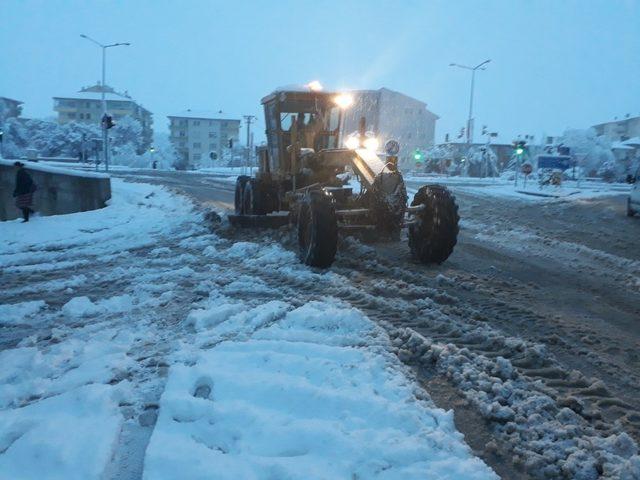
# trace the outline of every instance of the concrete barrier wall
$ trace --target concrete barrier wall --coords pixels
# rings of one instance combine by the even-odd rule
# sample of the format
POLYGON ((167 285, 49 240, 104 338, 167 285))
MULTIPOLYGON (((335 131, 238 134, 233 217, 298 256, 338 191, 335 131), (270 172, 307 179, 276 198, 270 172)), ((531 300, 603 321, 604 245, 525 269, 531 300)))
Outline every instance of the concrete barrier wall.
MULTIPOLYGON (((66 214, 103 208, 111 197, 111 190, 110 179, 107 175, 89 172, 76 171, 41 165, 35 162, 22 161, 38 188, 34 195, 33 209, 43 215, 49 215, 66 214)), ((22 214, 15 206, 15 200, 13 196, 16 172, 12 161, 0 159, 0 221, 4 221, 19 218, 22 214)))

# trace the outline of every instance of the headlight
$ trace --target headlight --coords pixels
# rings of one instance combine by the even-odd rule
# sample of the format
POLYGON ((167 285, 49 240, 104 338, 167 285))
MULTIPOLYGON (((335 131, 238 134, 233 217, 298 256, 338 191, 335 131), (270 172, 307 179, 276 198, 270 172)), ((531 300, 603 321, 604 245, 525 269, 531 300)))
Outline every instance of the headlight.
POLYGON ((379 142, 377 138, 373 137, 369 137, 364 140, 364 147, 369 150, 373 151, 377 151, 379 146, 379 142))
POLYGON ((352 95, 344 93, 337 95, 334 99, 334 101, 340 108, 345 109, 349 107, 353 104, 353 99, 352 95))
POLYGON ((360 142, 358 137, 356 136, 351 136, 347 138, 345 142, 345 146, 349 149, 354 150, 359 148, 360 146, 360 142))

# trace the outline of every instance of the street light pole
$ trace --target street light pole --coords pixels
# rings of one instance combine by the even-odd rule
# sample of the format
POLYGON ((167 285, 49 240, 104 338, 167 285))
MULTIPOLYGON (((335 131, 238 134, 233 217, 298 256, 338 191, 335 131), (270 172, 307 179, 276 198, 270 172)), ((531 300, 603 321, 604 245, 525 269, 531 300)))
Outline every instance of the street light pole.
POLYGON ((475 76, 476 70, 485 70, 484 65, 488 64, 491 60, 489 59, 473 67, 452 63, 448 66, 453 67, 457 67, 468 70, 472 71, 471 84, 470 95, 469 114, 467 126, 467 143, 470 144, 473 142, 473 102, 474 92, 475 76))
MULTIPOLYGON (((106 82, 106 49, 108 48, 120 46, 130 46, 130 43, 117 43, 105 45, 82 33, 80 37, 84 38, 99 46, 102 50, 102 82, 101 87, 102 119, 104 119, 107 112, 107 107, 105 94, 106 82)), ((109 165, 109 160, 108 156, 109 152, 108 143, 108 129, 106 124, 101 120, 103 147, 103 156, 105 163, 105 170, 108 171, 109 165)))

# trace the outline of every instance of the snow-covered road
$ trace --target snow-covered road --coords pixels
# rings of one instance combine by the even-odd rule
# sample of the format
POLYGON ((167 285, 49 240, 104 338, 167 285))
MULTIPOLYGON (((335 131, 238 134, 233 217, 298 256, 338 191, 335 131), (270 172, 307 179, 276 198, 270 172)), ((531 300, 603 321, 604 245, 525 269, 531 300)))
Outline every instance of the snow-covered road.
MULTIPOLYGON (((428 268, 412 263, 405 242, 364 246, 356 242, 344 241, 331 272, 346 279, 339 289, 320 280, 309 292, 316 295, 329 293, 364 312, 370 318, 404 332, 421 356, 401 347, 399 354, 406 363, 412 365, 438 405, 456 412, 456 423, 474 450, 504 478, 619 478, 623 471, 637 471, 637 459, 627 460, 637 448, 631 439, 640 440, 640 326, 640 291, 637 284, 640 253, 637 246, 640 224, 624 215, 624 197, 605 185, 589 187, 592 191, 559 199, 531 197, 473 183, 453 181, 463 220, 459 243, 453 255, 440 267, 428 268), (510 364, 515 377, 500 381, 494 373, 501 371, 510 364), (602 451, 621 453, 610 459, 602 451), (514 378, 525 381, 514 386, 514 378), (426 342, 413 337, 417 332, 426 342)), ((153 181, 174 186, 197 200, 219 208, 233 201, 232 188, 218 177, 172 172, 153 172, 153 181)), ((285 233, 221 232, 231 240, 245 239, 258 243, 287 240, 285 233)), ((309 286, 280 279, 280 290, 294 296, 309 286)), ((409 182, 409 190, 419 185, 409 182)), ((258 268, 253 274, 264 276, 258 268)))
MULTIPOLYGON (((211 233, 189 201, 160 187, 114 181, 114 200, 105 210, 55 217, 37 218, 25 225, 13 221, 3 224, 0 251, 3 285, 0 297, 0 479, 13 479, 316 478, 368 479, 373 478, 496 478, 495 473, 473 454, 454 425, 452 413, 436 408, 412 370, 398 359, 399 346, 404 345, 405 332, 369 318, 357 305, 358 291, 349 272, 314 272, 300 265, 294 255, 273 238, 238 241, 225 232, 211 233)), ((369 305, 367 293, 359 298, 369 305)))

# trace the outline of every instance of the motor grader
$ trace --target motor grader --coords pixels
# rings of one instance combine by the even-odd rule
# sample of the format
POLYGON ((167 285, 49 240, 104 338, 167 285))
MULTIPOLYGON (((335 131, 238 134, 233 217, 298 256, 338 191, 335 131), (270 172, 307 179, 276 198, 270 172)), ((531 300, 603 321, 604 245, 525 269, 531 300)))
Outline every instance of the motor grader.
POLYGON ((446 187, 438 185, 425 185, 419 188, 409 206, 403 176, 397 168, 398 142, 388 141, 386 155, 378 154, 378 142, 366 129, 365 119, 361 117, 358 132, 346 139, 342 138, 344 112, 351 102, 350 95, 325 92, 310 87, 279 89, 262 99, 265 116, 267 145, 259 149, 257 173, 252 177, 244 175, 237 178, 235 192, 235 214, 229 216, 230 223, 237 226, 275 227, 289 224, 296 225, 300 260, 308 265, 325 269, 333 263, 337 248, 339 234, 373 233, 375 237, 398 239, 403 228, 407 228, 409 248, 414 257, 422 263, 441 263, 449 257, 457 241, 459 215, 455 199, 446 187))

